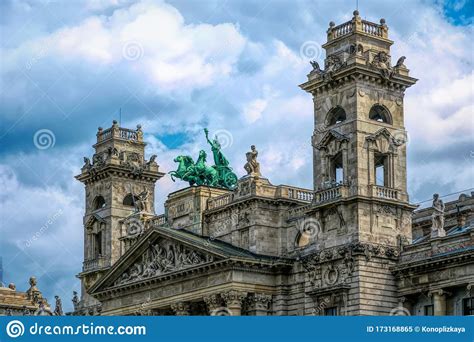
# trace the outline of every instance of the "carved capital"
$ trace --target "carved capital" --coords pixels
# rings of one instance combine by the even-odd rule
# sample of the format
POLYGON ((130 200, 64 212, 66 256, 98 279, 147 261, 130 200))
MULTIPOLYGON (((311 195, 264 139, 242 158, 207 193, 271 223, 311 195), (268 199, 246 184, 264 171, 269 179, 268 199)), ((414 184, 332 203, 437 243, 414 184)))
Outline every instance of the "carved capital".
POLYGON ((272 300, 272 296, 268 294, 255 293, 257 294, 255 294, 249 298, 250 302, 252 303, 256 310, 266 310, 268 309, 268 305, 271 301, 272 300))
POLYGON ((190 308, 189 303, 183 302, 178 302, 171 305, 171 309, 174 311, 177 316, 186 316, 190 314, 189 311, 190 308))
POLYGON ((248 293, 235 290, 231 290, 229 291, 221 294, 221 296, 225 302, 227 306, 232 307, 240 307, 243 301, 247 296, 247 294, 248 293))
POLYGON ((221 307, 221 299, 218 294, 214 294, 207 296, 203 297, 203 299, 207 306, 209 311, 211 311, 215 310, 220 307, 221 307))

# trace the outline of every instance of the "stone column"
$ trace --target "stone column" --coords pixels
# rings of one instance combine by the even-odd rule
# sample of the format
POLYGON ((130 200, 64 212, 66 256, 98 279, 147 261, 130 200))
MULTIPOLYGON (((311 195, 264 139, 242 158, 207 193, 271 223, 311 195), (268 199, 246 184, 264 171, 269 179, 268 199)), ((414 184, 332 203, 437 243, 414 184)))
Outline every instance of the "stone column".
POLYGON ((209 314, 210 315, 216 315, 216 312, 222 309, 221 300, 221 299, 218 294, 214 294, 207 296, 203 297, 203 299, 206 304, 209 314))
POLYGON ((264 294, 257 293, 255 294, 249 298, 250 302, 252 305, 252 310, 254 315, 257 316, 267 316, 268 314, 268 306, 272 299, 272 295, 264 294))
POLYGON ((230 311, 233 316, 240 316, 241 314, 242 303, 245 298, 246 298, 247 294, 248 293, 234 290, 230 290, 230 291, 220 294, 226 304, 227 307, 230 311))
POLYGON ((430 291, 429 295, 432 296, 433 300, 433 312, 434 316, 442 316, 446 315, 446 292, 441 289, 440 290, 436 290, 430 291))
POLYGON ((176 316, 189 316, 190 314, 189 308, 190 309, 189 303, 183 302, 178 302, 171 305, 171 309, 174 311, 176 316))
POLYGON ((348 184, 349 175, 348 154, 346 143, 344 143, 344 147, 342 149, 342 154, 343 172, 343 182, 344 184, 348 184))

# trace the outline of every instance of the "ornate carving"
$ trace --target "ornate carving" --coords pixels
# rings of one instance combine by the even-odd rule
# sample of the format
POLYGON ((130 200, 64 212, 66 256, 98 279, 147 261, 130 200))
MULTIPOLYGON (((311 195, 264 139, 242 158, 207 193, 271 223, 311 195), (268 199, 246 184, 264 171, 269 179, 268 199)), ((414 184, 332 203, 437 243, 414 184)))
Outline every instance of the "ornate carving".
POLYGON ((203 299, 205 303, 210 313, 211 312, 217 309, 222 306, 221 305, 222 301, 219 295, 215 294, 210 294, 212 295, 204 296, 203 299))
POLYGON ((221 294, 221 296, 224 301, 228 306, 237 305, 241 305, 243 301, 247 296, 247 294, 248 293, 235 290, 231 290, 221 294))
POLYGON ((175 313, 178 316, 186 316, 190 314, 189 309, 190 311, 190 307, 189 303, 183 302, 176 302, 178 303, 173 303, 171 306, 171 308, 175 313))
POLYGON ((391 66, 390 61, 390 57, 386 52, 382 51, 379 52, 379 53, 375 55, 371 63, 371 66, 378 69, 383 78, 388 79, 392 76, 393 72, 393 68, 391 66))
POLYGON ((141 257, 141 259, 137 261, 123 273, 121 277, 115 281, 114 285, 120 285, 143 279, 149 278, 172 272, 178 271, 211 262, 213 261, 213 256, 204 254, 180 244, 176 244, 168 240, 162 239, 149 247, 141 257))
POLYGON ((249 297, 249 301, 254 308, 259 311, 263 311, 268 309, 268 306, 272 299, 272 296, 268 294, 256 293, 249 297))

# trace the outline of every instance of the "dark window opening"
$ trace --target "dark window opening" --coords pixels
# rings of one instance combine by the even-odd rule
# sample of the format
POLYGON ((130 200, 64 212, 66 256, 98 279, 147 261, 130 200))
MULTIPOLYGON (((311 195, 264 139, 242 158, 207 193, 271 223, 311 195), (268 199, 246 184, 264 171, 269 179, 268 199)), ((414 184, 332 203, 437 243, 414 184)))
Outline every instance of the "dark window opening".
POLYGON ((134 207, 135 205, 136 200, 137 202, 137 197, 132 195, 133 194, 128 194, 124 197, 123 204, 123 205, 128 206, 134 207))
POLYGON ((434 305, 425 305, 424 308, 424 315, 427 316, 434 316, 434 305))
POLYGON ((369 115, 369 119, 379 122, 381 122, 391 124, 391 119, 389 111, 384 107, 380 105, 374 105, 370 110, 369 115))
POLYGON ((375 154, 374 163, 375 171, 375 175, 376 185, 381 186, 387 187, 389 186, 388 181, 388 159, 386 155, 380 154, 375 154))
POLYGON ((346 120, 346 113, 343 108, 338 106, 330 110, 327 117, 328 117, 327 124, 330 125, 334 125, 342 122, 346 120))
POLYGON ((337 309, 337 307, 329 307, 324 309, 324 315, 327 316, 338 316, 337 309))
POLYGON ((469 297, 471 298, 464 298, 463 301, 463 315, 467 316, 470 315, 474 315, 474 297, 469 297))
POLYGON ((331 172, 332 172, 331 179, 335 186, 343 183, 344 179, 342 153, 338 153, 332 160, 332 168, 331 172))
POLYGON ((98 196, 94 199, 93 208, 95 210, 100 209, 105 207, 106 205, 106 204, 105 200, 103 196, 98 196))
POLYGON ((94 235, 95 241, 95 246, 94 255, 96 259, 102 255, 102 232, 100 231, 94 235))

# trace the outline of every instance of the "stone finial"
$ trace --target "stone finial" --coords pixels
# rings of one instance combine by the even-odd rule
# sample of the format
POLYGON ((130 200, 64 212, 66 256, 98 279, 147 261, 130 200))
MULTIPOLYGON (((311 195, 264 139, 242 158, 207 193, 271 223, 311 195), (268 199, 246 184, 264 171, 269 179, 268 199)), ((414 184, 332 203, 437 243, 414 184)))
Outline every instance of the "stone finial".
POLYGON ((16 289, 16 285, 14 283, 10 283, 8 286, 8 288, 15 291, 16 289))
POLYGON ((329 24, 329 27, 332 28, 336 25, 335 24, 332 20, 329 24))
POLYGON ((142 128, 141 124, 139 124, 135 127, 137 127, 137 131, 141 131, 142 129, 142 128))
POLYGON ((357 10, 356 9, 353 13, 354 17, 358 17, 359 15, 359 11, 357 10))

